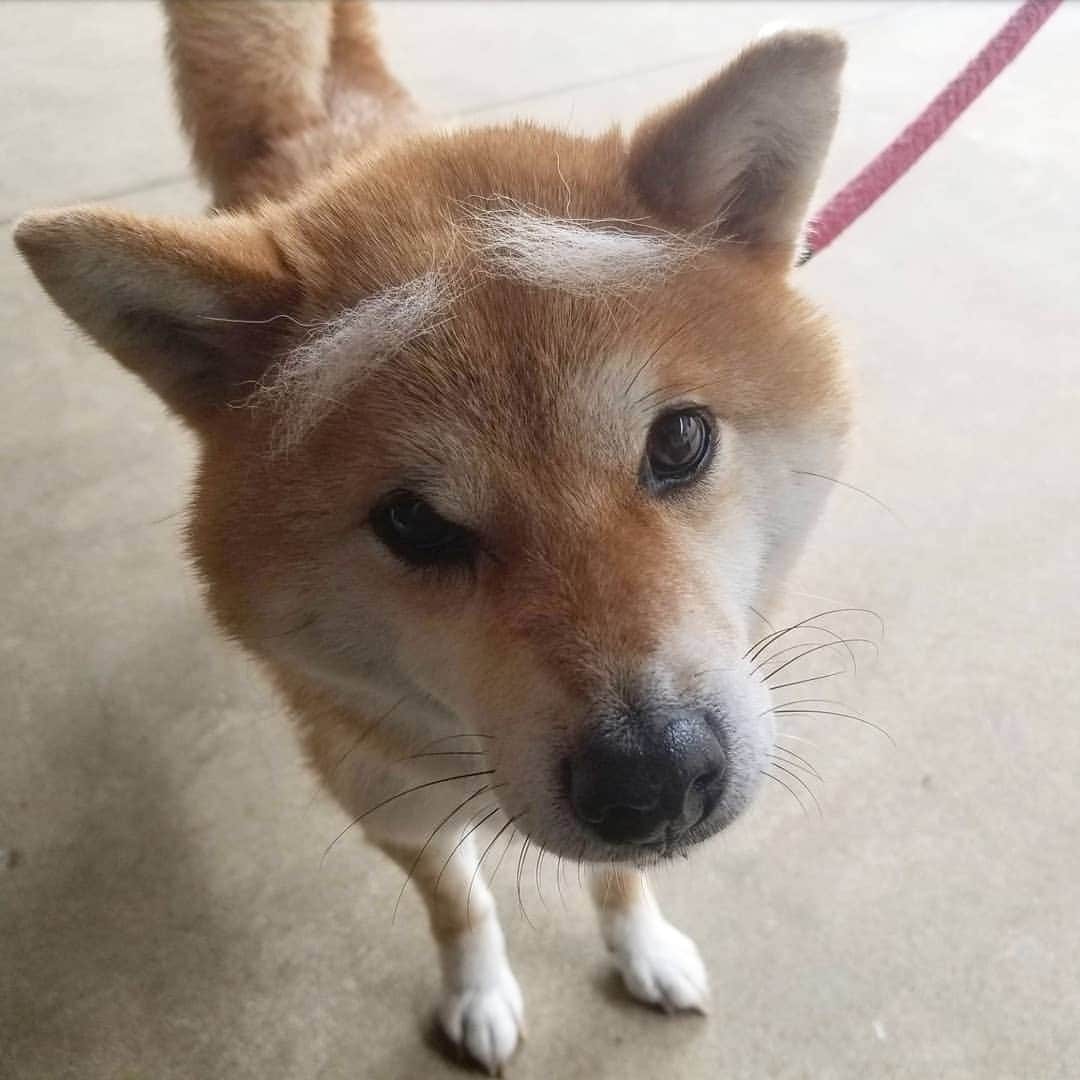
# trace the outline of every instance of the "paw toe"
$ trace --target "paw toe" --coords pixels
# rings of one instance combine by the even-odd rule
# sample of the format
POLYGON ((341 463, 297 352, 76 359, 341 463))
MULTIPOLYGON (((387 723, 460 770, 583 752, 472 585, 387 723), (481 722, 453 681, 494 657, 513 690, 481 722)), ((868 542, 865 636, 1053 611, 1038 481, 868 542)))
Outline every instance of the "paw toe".
POLYGON ((448 994, 444 999, 439 1010, 440 1023, 447 1037, 492 1075, 500 1074, 503 1066, 511 1059, 523 1033, 523 1005, 520 990, 512 977, 497 986, 468 988, 448 994))
POLYGON ((667 923, 657 923, 616 953, 616 961, 628 992, 635 998, 670 1013, 691 1011, 704 1014, 707 1010, 709 992, 706 971, 697 949, 691 940, 667 923))

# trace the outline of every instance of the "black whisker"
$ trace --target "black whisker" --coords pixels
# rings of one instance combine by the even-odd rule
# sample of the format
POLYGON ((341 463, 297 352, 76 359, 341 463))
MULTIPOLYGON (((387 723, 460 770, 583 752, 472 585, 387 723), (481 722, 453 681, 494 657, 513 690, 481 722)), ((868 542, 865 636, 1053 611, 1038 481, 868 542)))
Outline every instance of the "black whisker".
MULTIPOLYGON (((511 832, 500 854, 493 871, 490 880, 493 883, 509 849, 518 834, 516 826, 511 832)), ((510 819, 511 824, 515 822, 523 816, 524 812, 510 819)))
POLYGON ((469 738, 494 740, 495 736, 482 733, 458 733, 441 737, 430 741, 419 748, 418 753, 426 750, 433 746, 439 745, 447 741, 455 739, 469 738))
MULTIPOLYGON (((636 371, 634 375, 624 390, 624 397, 628 397, 630 392, 640 376, 656 357, 660 351, 693 323, 704 318, 706 313, 699 311, 694 314, 684 322, 674 331, 662 340, 636 371)), ((641 403, 639 398, 635 405, 641 403)))
POLYGON ((531 843, 531 838, 526 835, 518 858, 516 876, 516 888, 519 910, 522 916, 533 930, 535 927, 528 915, 524 904, 521 883, 522 876, 524 869, 526 856, 531 843))
POLYGON ((392 915, 392 925, 396 920, 396 915, 407 888, 423 856, 436 836, 449 821, 470 802, 485 792, 492 789, 490 785, 484 785, 460 803, 444 817, 430 834, 418 852, 410 866, 395 903, 392 915))
MULTIPOLYGON (((836 645, 844 648, 850 658, 852 666, 852 674, 857 676, 857 661, 855 653, 847 639, 829 628, 812 623, 806 623, 801 629, 812 630, 826 634, 834 639, 836 645)), ((751 675, 771 659, 781 654, 779 650, 766 657, 752 670, 751 675)), ((868 641, 873 649, 875 658, 881 654, 877 643, 873 641, 868 641)), ((796 648, 798 646, 792 646, 788 649, 796 648)))
POLYGON ((512 827, 515 818, 511 817, 498 829, 482 853, 470 878, 466 896, 466 922, 471 928, 471 895, 477 877, 481 872, 483 862, 498 840, 506 830, 512 827))
POLYGON ((773 780, 785 788, 800 807, 804 815, 808 813, 804 804, 794 790, 786 783, 778 777, 775 776, 766 769, 761 769, 761 774, 773 780))
POLYGON ((469 828, 477 819, 489 809, 492 804, 488 804, 488 805, 472 813, 462 827, 465 829, 469 828))
POLYGON ((320 868, 324 865, 325 860, 333 846, 354 826, 358 824, 371 814, 392 802, 415 792, 444 783, 483 776, 492 775, 496 770, 489 769, 452 776, 426 782, 400 792, 381 801, 365 811, 355 818, 333 839, 324 852, 320 864, 320 868))
POLYGON ((669 387, 663 389, 675 390, 665 397, 659 398, 650 403, 649 408, 655 411, 660 409, 665 405, 681 397, 685 397, 697 391, 722 383, 723 379, 715 379, 701 383, 677 389, 669 387))
POLYGON ((779 708, 786 708, 793 705, 804 704, 832 704, 841 706, 845 708, 850 708, 846 703, 838 699, 805 698, 781 702, 764 710, 759 714, 758 719, 779 708))
POLYGON ((334 766, 333 771, 335 775, 347 759, 409 698, 411 694, 405 694, 400 698, 385 712, 381 715, 371 724, 359 733, 354 743, 341 757, 334 766))
POLYGON ((185 513, 186 508, 182 507, 166 515, 148 521, 143 524, 150 526, 154 526, 162 524, 174 519, 185 513))
POLYGON ((776 768, 790 777, 802 787, 810 797, 816 808, 819 816, 823 817, 822 808, 813 790, 798 772, 793 771, 777 760, 773 760, 772 767, 776 768))
POLYGON ((548 910, 542 889, 542 882, 541 867, 542 861, 548 852, 542 847, 537 844, 537 856, 534 871, 535 881, 538 897, 545 910, 548 910))
POLYGON ((564 857, 560 853, 556 860, 556 869, 555 880, 560 903, 564 910, 568 910, 563 887, 562 878, 565 861, 564 857))
MULTIPOLYGON (((831 641, 807 648, 803 653, 786 661, 773 670, 762 677, 762 681, 768 685, 768 680, 774 677, 783 670, 802 659, 826 648, 834 648, 837 643, 831 641)), ((843 638, 840 642, 848 645, 855 644, 874 644, 870 639, 860 638, 843 638)))
POLYGON ((819 772, 806 758, 787 748, 779 745, 774 745, 774 750, 782 752, 797 760, 794 762, 786 762, 797 768, 802 768, 824 784, 824 779, 819 772))
POLYGON ((768 687, 772 691, 776 691, 783 689, 823 680, 845 674, 845 670, 839 670, 822 675, 806 678, 768 687))
POLYGON ((674 390, 677 384, 672 383, 663 384, 647 392, 632 403, 635 408, 645 403, 650 397, 668 392, 674 390))
POLYGON ((840 712, 831 710, 813 709, 792 709, 787 707, 788 702, 771 711, 773 711, 781 715, 828 715, 862 721, 865 719, 858 714, 853 712, 840 712))
POLYGON ((854 713, 843 713, 827 710, 806 710, 776 709, 777 715, 827 715, 854 720, 879 732, 887 738, 895 748, 896 743, 892 736, 885 728, 854 713))
POLYGON ((400 759, 395 764, 400 764, 409 761, 427 758, 444 757, 473 756, 484 756, 486 751, 437 751, 435 752, 427 752, 410 755, 400 759))
POLYGON ((493 816, 501 811, 501 807, 497 806, 491 807, 484 807, 487 813, 467 829, 452 849, 440 869, 435 881, 432 893, 432 905, 436 903, 442 878, 450 863, 459 850, 481 826, 493 816))
MULTIPOLYGON (((749 675, 754 675, 766 665, 776 659, 780 657, 801 649, 807 649, 813 642, 800 641, 800 642, 778 649, 773 652, 769 653, 750 670, 749 675)), ((837 642, 830 642, 827 644, 840 644, 837 642)))
MULTIPOLYGON (((852 663, 852 673, 857 675, 857 659, 849 642, 858 641, 869 644, 874 649, 875 657, 881 654, 877 642, 866 639, 846 639, 829 628, 805 620, 766 636, 751 647, 754 655, 749 656, 750 650, 743 654, 743 659, 748 659, 752 663, 768 646, 794 630, 801 629, 811 630, 824 633, 834 640, 825 644, 834 644, 845 649, 852 663)), ((763 667, 774 659, 796 650, 807 648, 811 642, 800 642, 777 650, 768 654, 750 670, 749 675, 754 675, 763 667)), ((692 677, 696 679, 715 671, 731 671, 731 665, 723 665, 695 672, 692 677)))
POLYGON ((858 607, 840 607, 819 612, 780 630, 764 636, 748 649, 743 658, 753 662, 764 648, 774 640, 819 619, 838 614, 867 614, 876 619, 879 625, 879 631, 883 640, 885 635, 884 620, 875 610, 858 607))
POLYGON ((809 476, 826 481, 860 494, 885 511, 897 522, 906 527, 904 520, 889 506, 880 499, 854 484, 829 476, 815 472, 796 469, 791 471, 797 475, 809 476))

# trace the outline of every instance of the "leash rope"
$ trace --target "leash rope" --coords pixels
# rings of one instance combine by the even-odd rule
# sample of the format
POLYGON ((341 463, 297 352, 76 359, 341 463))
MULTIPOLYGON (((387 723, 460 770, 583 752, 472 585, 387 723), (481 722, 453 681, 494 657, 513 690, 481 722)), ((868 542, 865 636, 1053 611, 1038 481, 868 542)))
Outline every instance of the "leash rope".
POLYGON ((968 64, 884 150, 827 202, 812 220, 804 252, 797 265, 802 265, 830 244, 864 213, 902 177, 1020 52, 1060 5, 1063 0, 1026 0, 968 64))

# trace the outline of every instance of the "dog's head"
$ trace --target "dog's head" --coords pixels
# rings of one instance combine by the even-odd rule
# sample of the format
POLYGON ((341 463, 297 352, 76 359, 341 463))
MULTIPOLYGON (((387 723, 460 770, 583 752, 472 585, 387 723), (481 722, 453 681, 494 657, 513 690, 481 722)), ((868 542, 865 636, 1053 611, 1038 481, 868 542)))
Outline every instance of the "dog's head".
POLYGON ((696 842, 729 822, 750 800, 772 739, 767 688, 746 657, 752 607, 788 562, 816 512, 817 495, 798 475, 835 467, 848 411, 840 359, 826 324, 786 284, 799 230, 835 121, 842 44, 827 34, 784 34, 756 45, 697 93, 646 121, 627 143, 616 133, 591 141, 524 126, 410 138, 341 169, 288 202, 198 222, 153 221, 87 208, 31 217, 20 225, 17 240, 46 289, 95 339, 144 379, 200 436, 202 454, 190 538, 218 616, 238 638, 348 706, 396 700, 425 738, 462 732, 485 734, 503 808, 544 847, 583 858, 646 857, 696 842))

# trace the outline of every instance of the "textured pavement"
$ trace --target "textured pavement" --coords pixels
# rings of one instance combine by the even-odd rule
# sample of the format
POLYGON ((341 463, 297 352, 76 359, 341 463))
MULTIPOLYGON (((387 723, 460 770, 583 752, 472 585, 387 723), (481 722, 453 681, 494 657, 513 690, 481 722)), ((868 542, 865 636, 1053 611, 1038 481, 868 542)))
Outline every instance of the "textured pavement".
MULTIPOLYGON (((820 816, 772 785, 744 821, 657 881, 669 917, 698 940, 712 974, 715 1002, 709 1019, 668 1019, 627 1004, 612 977, 576 877, 522 890, 532 925, 519 917, 511 873, 496 880, 515 968, 526 993, 530 1039, 509 1072, 514 1080, 593 1078, 1074 1078, 1080 1074, 1080 683, 1080 377, 1080 141, 1080 5, 1066 4, 1016 62, 897 189, 798 278, 837 315, 858 363, 862 432, 844 478, 888 505, 838 487, 778 617, 849 605, 876 609, 887 625, 880 651, 833 692, 893 736, 839 717, 808 717, 796 728, 823 777, 820 816)), ((437 1056, 425 1031, 438 977, 419 904, 410 893, 392 924, 399 871, 353 837, 319 860, 344 821, 300 765, 289 724, 249 661, 214 635, 180 553, 179 526, 193 447, 152 397, 63 323, 5 241, 0 248, 0 850, 0 1076, 7 1080, 375 1080, 466 1075, 437 1056)), ((634 118, 705 77, 762 25, 777 18, 841 27, 852 45, 844 117, 821 191, 828 195, 912 117, 1009 14, 1012 4, 798 1, 784 4, 379 4, 389 60, 432 114, 480 122, 522 115, 590 130, 634 118)), ((147 2, 7 2, 0 9, 0 220, 34 207, 99 199, 154 213, 198 213, 206 201, 191 180, 169 97, 158 9, 147 2)), ((834 628, 879 637, 873 620, 850 618, 834 628)))

